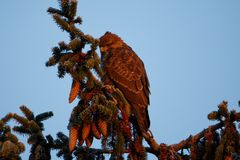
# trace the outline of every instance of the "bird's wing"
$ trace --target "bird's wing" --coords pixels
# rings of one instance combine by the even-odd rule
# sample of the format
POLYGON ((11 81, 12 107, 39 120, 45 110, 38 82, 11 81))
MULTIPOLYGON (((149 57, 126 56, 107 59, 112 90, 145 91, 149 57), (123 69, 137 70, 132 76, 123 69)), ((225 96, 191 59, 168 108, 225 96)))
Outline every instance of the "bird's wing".
POLYGON ((116 86, 123 92, 125 97, 127 98, 130 103, 138 104, 144 108, 148 106, 149 102, 149 93, 150 95, 149 87, 149 83, 144 66, 143 62, 141 60, 135 53, 131 48, 126 46, 126 47, 121 48, 112 50, 108 57, 106 58, 106 62, 104 63, 104 67, 110 79, 112 79, 116 86))

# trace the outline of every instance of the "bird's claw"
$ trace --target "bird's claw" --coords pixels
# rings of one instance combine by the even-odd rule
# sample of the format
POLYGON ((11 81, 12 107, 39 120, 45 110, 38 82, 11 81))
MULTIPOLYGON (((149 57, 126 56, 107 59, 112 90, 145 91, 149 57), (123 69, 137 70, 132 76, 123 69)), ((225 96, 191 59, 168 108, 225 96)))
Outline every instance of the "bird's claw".
POLYGON ((147 131, 147 132, 150 137, 153 138, 153 135, 150 129, 147 131))

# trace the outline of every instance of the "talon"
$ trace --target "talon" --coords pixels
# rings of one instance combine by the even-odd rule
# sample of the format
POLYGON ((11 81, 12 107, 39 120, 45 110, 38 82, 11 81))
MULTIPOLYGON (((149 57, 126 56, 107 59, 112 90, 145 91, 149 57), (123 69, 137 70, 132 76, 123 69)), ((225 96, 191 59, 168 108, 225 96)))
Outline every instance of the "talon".
POLYGON ((154 137, 150 129, 147 131, 147 132, 152 139, 154 137))

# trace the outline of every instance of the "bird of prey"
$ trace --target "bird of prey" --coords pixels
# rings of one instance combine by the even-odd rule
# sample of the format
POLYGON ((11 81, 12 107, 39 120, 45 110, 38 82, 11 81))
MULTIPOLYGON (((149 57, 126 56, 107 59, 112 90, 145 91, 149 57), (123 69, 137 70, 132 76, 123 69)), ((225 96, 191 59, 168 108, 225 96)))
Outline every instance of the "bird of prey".
POLYGON ((103 67, 105 71, 105 74, 103 78, 103 83, 106 85, 113 85, 118 88, 119 88, 130 105, 132 115, 135 120, 137 130, 138 134, 142 135, 142 133, 147 132, 150 126, 150 122, 148 113, 149 97, 150 92, 149 87, 149 83, 148 79, 143 62, 132 49, 132 48, 127 45, 119 36, 110 32, 106 32, 101 38, 100 36, 100 40, 99 47, 100 45, 101 56, 103 60, 103 67))

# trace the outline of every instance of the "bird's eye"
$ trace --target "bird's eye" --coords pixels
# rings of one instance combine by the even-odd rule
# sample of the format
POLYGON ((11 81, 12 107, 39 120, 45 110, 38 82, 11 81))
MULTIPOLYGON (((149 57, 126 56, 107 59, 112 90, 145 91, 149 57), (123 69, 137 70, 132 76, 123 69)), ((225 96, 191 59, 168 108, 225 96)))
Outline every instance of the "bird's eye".
POLYGON ((100 51, 102 52, 106 52, 106 47, 100 47, 100 51))

